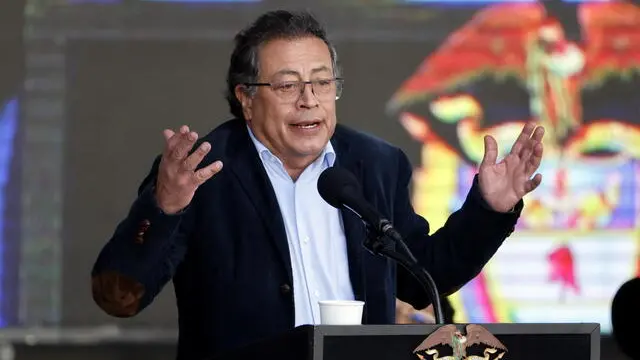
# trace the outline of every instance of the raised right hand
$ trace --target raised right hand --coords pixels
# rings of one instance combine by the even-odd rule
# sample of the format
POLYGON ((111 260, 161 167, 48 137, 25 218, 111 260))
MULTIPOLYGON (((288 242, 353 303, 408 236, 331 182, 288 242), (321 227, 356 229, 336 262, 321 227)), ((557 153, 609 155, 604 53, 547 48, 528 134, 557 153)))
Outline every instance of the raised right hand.
POLYGON ((164 213, 169 214, 177 213, 189 205, 198 187, 221 170, 223 165, 221 161, 216 161, 209 165, 196 171, 197 167, 212 147, 208 142, 203 142, 190 156, 189 154, 198 138, 198 134, 189 130, 189 126, 183 125, 177 133, 168 129, 163 131, 166 142, 165 148, 160 161, 156 185, 155 195, 157 203, 164 213))

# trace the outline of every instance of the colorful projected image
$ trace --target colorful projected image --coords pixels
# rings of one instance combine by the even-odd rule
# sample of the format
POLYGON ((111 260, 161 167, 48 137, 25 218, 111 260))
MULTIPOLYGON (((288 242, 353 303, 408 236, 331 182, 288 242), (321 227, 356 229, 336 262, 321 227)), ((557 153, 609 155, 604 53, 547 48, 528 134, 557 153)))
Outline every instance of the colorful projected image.
MULTIPOLYGON (((601 322, 603 332, 610 332, 609 304, 616 290, 623 282, 640 273, 640 107, 640 7, 622 2, 584 3, 576 6, 576 17, 581 29, 581 41, 569 42, 561 20, 550 17, 542 2, 492 5, 480 9, 469 22, 451 34, 406 80, 389 101, 388 108, 415 140, 423 142, 421 166, 415 173, 414 205, 417 211, 430 220, 434 230, 443 225, 449 213, 458 208, 466 195, 483 153, 483 136, 490 133, 502 144, 511 145, 525 122, 534 119, 546 128, 544 161, 540 168, 544 184, 525 199, 526 205, 516 230, 480 275, 450 298, 457 312, 457 322, 601 322)), ((511 149, 502 147, 501 157, 511 149)))
MULTIPOLYGON (((474 4, 483 5, 487 4, 508 3, 512 3, 517 2, 521 3, 528 2, 534 3, 540 0, 520 0, 516 1, 512 0, 401 0, 402 2, 411 3, 439 4, 474 4)), ((608 1, 606 0, 560 0, 569 3, 575 3, 598 2, 608 1)))
MULTIPOLYGON (((481 6, 495 4, 524 3, 535 3, 540 0, 343 0, 335 2, 356 4, 364 6, 379 5, 387 5, 394 4, 401 5, 405 4, 412 5, 438 5, 436 6, 445 5, 451 5, 458 6, 462 5, 477 6, 481 6)), ((559 0, 566 3, 578 3, 601 2, 605 2, 610 0, 559 0)))

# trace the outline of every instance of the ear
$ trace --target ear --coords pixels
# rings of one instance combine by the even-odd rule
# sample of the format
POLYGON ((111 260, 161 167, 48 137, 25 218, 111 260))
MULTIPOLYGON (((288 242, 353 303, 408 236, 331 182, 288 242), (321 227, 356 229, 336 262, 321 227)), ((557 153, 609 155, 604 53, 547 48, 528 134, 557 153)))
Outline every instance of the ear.
POLYGON ((244 85, 237 85, 235 88, 235 95, 242 105, 243 113, 245 120, 250 121, 252 118, 252 104, 253 98, 249 95, 248 90, 244 85))

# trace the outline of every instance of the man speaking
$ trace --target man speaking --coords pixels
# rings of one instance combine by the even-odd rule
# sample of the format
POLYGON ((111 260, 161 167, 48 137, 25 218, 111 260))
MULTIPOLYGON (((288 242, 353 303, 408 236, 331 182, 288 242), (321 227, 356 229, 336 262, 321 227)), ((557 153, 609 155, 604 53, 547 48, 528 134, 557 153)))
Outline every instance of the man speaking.
POLYGON ((147 307, 170 279, 174 281, 179 317, 178 359, 200 359, 287 331, 297 325, 320 323, 318 300, 364 300, 364 324, 394 324, 396 297, 420 309, 432 301, 410 274, 384 257, 374 256, 361 247, 367 233, 361 221, 353 213, 330 206, 318 193, 317 184, 320 174, 329 167, 341 167, 354 175, 362 187, 364 198, 394 225, 422 266, 430 272, 442 294, 452 293, 477 275, 513 230, 523 206, 522 197, 540 184, 541 174, 534 175, 541 161, 543 128, 528 123, 506 157, 497 163, 498 146, 492 137, 486 137, 484 158, 463 207, 451 215, 443 227, 429 236, 429 223, 413 211, 408 192, 413 169, 402 150, 374 137, 337 124, 335 105, 343 86, 335 50, 321 25, 309 14, 279 11, 266 13, 237 35, 227 77, 229 107, 234 117, 201 138, 186 125, 176 130, 164 130, 166 145, 140 186, 138 197, 100 253, 92 272, 93 299, 106 313, 119 317, 132 317, 147 307))

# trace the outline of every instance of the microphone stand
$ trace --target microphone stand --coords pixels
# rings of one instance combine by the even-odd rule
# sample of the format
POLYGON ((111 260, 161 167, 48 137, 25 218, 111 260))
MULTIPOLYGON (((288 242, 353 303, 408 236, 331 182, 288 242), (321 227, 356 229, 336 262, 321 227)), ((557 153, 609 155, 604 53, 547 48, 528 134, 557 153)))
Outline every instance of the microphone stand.
MULTIPOLYGON (((429 273, 423 267, 419 265, 417 260, 399 234, 396 231, 391 238, 387 236, 381 231, 377 231, 367 224, 367 235, 363 244, 365 248, 375 255, 380 255, 385 256, 397 262, 410 272, 418 281, 422 286, 427 294, 431 297, 434 310, 435 322, 440 325, 444 324, 444 319, 442 307, 439 294, 435 282, 429 273), (401 251, 396 251, 394 244, 400 247, 401 251)), ((386 227, 387 220, 383 220, 377 229, 382 229, 386 227)))

